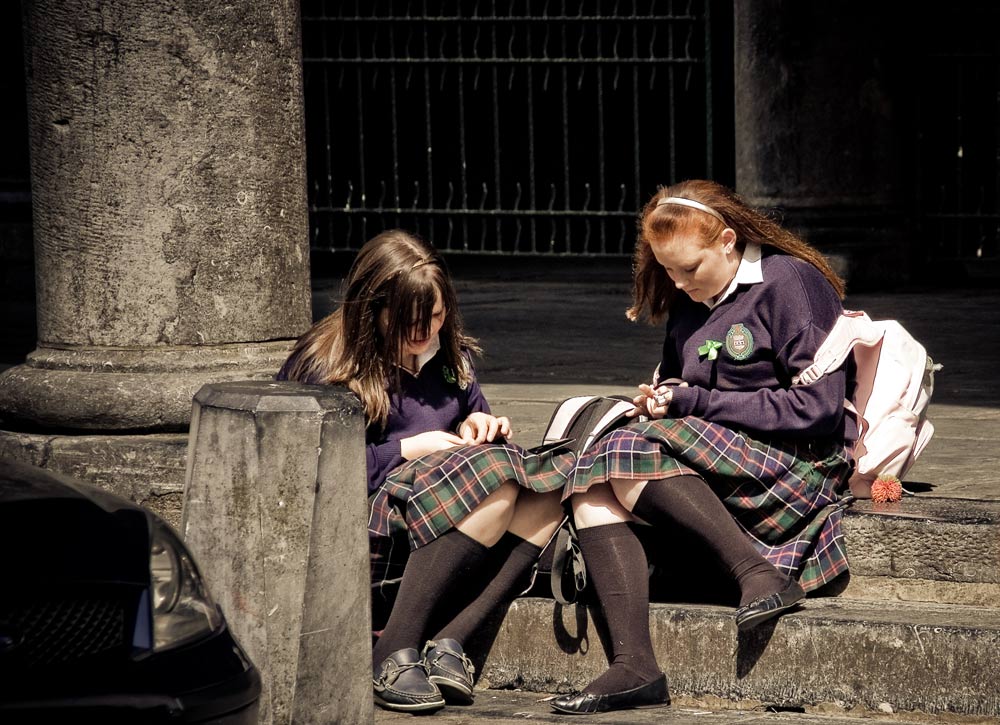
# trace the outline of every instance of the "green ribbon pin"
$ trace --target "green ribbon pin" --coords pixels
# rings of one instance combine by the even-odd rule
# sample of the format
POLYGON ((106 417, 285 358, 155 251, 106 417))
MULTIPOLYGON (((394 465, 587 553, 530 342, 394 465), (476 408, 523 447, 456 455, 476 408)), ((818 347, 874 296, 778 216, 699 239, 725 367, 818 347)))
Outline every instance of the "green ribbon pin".
POLYGON ((700 356, 706 356, 708 360, 712 361, 718 358, 718 350, 722 347, 723 343, 715 340, 706 340, 705 344, 698 348, 698 352, 700 356))

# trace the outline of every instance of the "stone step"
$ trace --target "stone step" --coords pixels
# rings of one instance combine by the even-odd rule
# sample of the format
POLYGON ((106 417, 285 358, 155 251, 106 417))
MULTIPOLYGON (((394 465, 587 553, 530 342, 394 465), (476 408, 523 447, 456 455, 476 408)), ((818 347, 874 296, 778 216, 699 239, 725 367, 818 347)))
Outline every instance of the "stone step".
POLYGON ((880 504, 869 501, 856 501, 848 510, 844 520, 844 530, 851 567, 850 580, 840 594, 847 597, 883 601, 895 600, 949 603, 978 606, 1000 606, 1000 502, 950 498, 941 498, 919 495, 905 498, 898 503, 880 504))
MULTIPOLYGON (((987 720, 1000 719, 1000 608, 901 602, 886 604, 840 598, 808 599, 803 607, 740 636, 736 631, 732 608, 712 605, 654 604, 650 607, 651 633, 658 661, 668 676, 672 692, 683 698, 719 698, 744 708, 756 703, 787 709, 827 712, 890 712, 987 720)), ((516 688, 536 692, 562 692, 581 688, 608 666, 591 612, 583 605, 561 606, 551 600, 524 597, 513 604, 501 626, 479 684, 493 688, 516 688)))

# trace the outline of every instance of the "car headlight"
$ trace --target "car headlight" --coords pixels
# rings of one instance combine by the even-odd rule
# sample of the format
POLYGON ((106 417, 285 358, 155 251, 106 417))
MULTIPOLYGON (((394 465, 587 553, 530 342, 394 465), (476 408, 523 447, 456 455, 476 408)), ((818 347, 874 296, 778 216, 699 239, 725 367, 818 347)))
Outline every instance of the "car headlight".
POLYGON ((188 550, 168 525, 157 519, 153 519, 150 558, 153 634, 153 646, 155 650, 162 650, 177 646, 192 639, 205 636, 221 627, 223 623, 222 615, 210 595, 188 550))

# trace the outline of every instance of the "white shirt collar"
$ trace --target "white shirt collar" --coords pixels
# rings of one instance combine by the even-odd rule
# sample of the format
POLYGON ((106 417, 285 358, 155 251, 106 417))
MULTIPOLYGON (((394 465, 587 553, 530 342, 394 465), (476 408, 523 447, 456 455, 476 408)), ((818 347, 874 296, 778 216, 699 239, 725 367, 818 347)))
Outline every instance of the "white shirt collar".
POLYGON ((735 276, 726 290, 714 300, 707 300, 703 303, 711 309, 719 305, 735 291, 738 285, 743 284, 751 285, 763 282, 761 263, 761 249, 759 245, 754 243, 746 243, 742 257, 735 276))
POLYGON ((425 352, 418 355, 416 360, 418 373, 426 363, 430 361, 441 348, 440 340, 438 334, 436 334, 425 352))
POLYGON ((436 334, 432 340, 427 350, 416 357, 416 369, 412 371, 397 362, 397 366, 408 372, 415 377, 419 375, 424 365, 432 359, 440 349, 441 345, 439 335, 436 334))

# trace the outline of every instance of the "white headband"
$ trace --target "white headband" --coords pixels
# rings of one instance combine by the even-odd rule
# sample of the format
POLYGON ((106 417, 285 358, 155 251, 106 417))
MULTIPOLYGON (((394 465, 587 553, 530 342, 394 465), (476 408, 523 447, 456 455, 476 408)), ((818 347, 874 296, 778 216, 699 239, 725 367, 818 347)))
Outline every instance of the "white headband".
POLYGON ((712 208, 706 205, 696 201, 680 197, 666 197, 660 199, 657 203, 657 207, 668 204, 672 204, 684 206, 698 210, 711 215, 724 224, 726 223, 721 214, 712 208))

